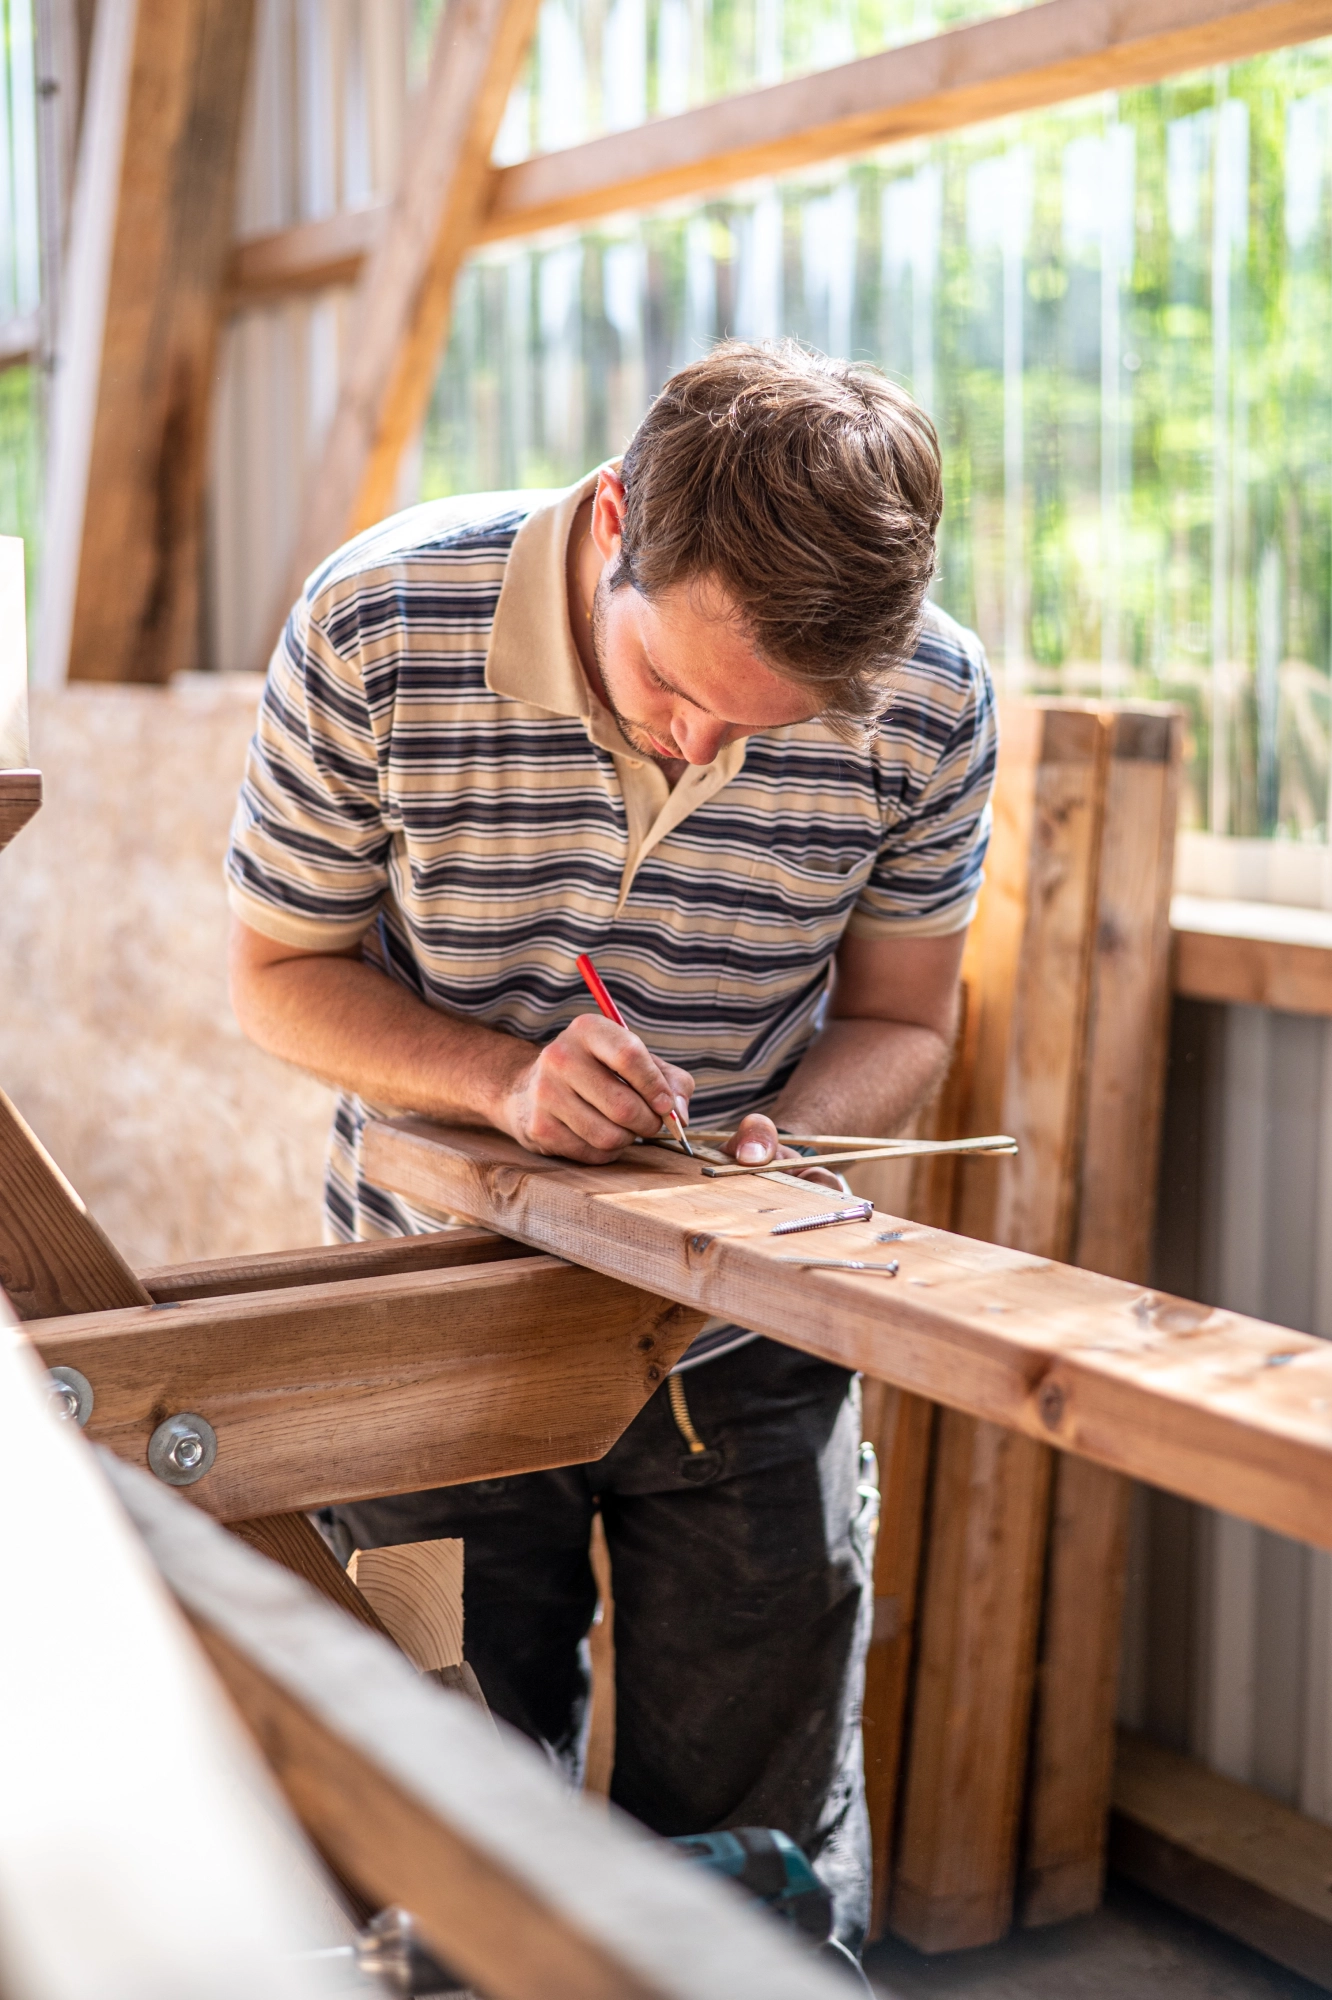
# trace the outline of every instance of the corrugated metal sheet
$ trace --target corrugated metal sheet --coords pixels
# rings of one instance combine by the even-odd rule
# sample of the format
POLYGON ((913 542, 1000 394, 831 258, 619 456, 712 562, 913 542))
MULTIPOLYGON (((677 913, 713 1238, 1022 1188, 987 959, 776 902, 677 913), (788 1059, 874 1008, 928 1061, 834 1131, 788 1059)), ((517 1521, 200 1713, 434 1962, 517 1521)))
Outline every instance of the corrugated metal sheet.
MULTIPOLYGON (((1138 1491, 1125 1639, 1121 1718, 1223 1772, 1322 1819, 1332 1821, 1332 1556, 1162 1493, 1138 1491)), ((1178 1002, 1174 1018, 1155 1278, 1168 1289, 1332 1338, 1332 1022, 1247 1007, 1178 1002)))

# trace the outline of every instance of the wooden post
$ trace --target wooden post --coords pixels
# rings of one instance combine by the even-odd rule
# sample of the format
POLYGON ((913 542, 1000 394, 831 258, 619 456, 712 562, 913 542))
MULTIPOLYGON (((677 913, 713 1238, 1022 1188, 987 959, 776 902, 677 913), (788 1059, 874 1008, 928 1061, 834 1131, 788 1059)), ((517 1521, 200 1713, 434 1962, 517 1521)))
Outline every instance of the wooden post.
MULTIPOLYGON (((1181 720, 1174 711, 1116 710, 1106 795, 1086 1060, 1087 1089, 1073 1261, 1089 1269, 1145 1284, 1148 1277, 1165 1077, 1170 989, 1170 908, 1182 738, 1181 720)), ((1126 1478, 1061 1454, 1057 1463, 1020 1894, 1023 1923, 1036 1926, 1092 1911, 1101 1900, 1111 1788, 1130 1485, 1126 1478)))
POLYGON ((38 678, 48 686, 75 679, 163 682, 175 671, 197 665, 202 504, 216 335, 232 226, 244 83, 252 39, 254 0, 98 0, 79 150, 52 417, 38 678))
POLYGON ((396 196, 360 278, 339 398, 308 495, 280 604, 275 607, 269 638, 275 637, 308 572, 346 538, 391 510, 401 454, 424 417, 450 314, 454 281, 475 234, 493 174, 490 157, 508 97, 531 38, 539 0, 450 0, 440 21, 429 76, 413 119, 396 196))
MULTIPOLYGON (((890 1926, 920 1949, 932 1951, 990 1942, 1006 1933, 1011 1917, 1043 1575, 1051 1466, 1049 1448, 950 1412, 942 1419, 930 1507, 920 1646, 901 1826, 890 1899, 890 1926)), ((1100 712, 1034 704, 1007 712, 988 875, 974 946, 975 1054, 965 1115, 968 1130, 1010 1130, 1022 1147, 1017 1161, 958 1163, 956 1223, 965 1233, 1057 1258, 1068 1254, 1076 1218, 1076 1172, 1081 1134, 1081 1086, 1110 727, 1100 712)))

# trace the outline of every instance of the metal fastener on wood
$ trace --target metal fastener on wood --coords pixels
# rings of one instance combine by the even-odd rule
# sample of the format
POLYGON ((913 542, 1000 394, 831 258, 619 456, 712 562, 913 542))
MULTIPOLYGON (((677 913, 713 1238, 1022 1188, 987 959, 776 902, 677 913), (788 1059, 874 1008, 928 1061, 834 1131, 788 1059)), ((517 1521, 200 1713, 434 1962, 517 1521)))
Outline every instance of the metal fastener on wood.
POLYGON ((88 1379, 81 1371, 62 1364, 48 1370, 50 1399, 58 1417, 64 1421, 72 1421, 81 1428, 87 1425, 94 1406, 94 1392, 88 1379))
POLYGON ((152 1434, 148 1449, 149 1468, 165 1483, 179 1487, 194 1484, 209 1471, 216 1459, 217 1443, 215 1431, 208 1421, 197 1414, 184 1412, 165 1419, 152 1434))

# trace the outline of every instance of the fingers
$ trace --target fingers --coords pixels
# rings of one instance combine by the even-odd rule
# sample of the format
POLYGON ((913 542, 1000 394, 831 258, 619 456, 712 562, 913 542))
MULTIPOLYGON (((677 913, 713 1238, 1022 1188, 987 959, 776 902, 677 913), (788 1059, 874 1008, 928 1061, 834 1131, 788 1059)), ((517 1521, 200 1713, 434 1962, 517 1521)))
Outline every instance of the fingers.
POLYGON ((781 1143, 774 1122, 764 1114, 750 1114, 743 1118, 736 1132, 724 1148, 742 1165, 764 1165, 778 1158, 797 1157, 790 1149, 781 1143))
POLYGON ((580 1016, 536 1057, 522 1079, 513 1128, 531 1150, 601 1164, 615 1157, 634 1137, 655 1138, 674 1108, 685 1119, 694 1082, 687 1072, 656 1060, 632 1032, 596 1016, 580 1016))

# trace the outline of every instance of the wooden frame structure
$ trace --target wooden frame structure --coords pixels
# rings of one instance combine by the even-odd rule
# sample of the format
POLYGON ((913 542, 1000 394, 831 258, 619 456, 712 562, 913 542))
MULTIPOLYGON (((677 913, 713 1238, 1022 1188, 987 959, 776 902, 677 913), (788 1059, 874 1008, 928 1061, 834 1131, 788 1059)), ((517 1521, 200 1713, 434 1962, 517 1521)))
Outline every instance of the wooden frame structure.
POLYGON ((389 505, 400 457, 419 424, 448 324, 453 278, 470 247, 690 196, 1092 93, 1230 61, 1332 31, 1332 0, 1056 0, 496 170, 489 150, 535 19, 535 0, 450 0, 393 202, 228 246, 227 235, 251 8, 207 0, 100 0, 81 139, 53 429, 40 677, 162 680, 194 659, 202 474, 213 344, 222 313, 296 291, 355 282, 353 354, 292 552, 287 596, 310 566, 389 505), (119 522, 128 560, 107 560, 106 522, 119 522), (200 142, 185 159, 179 137, 187 129, 200 142))

